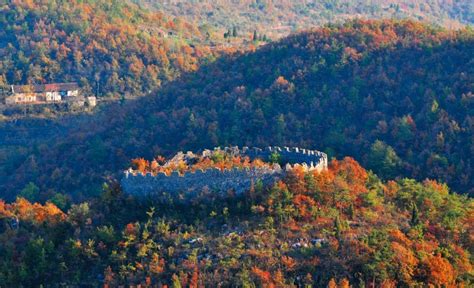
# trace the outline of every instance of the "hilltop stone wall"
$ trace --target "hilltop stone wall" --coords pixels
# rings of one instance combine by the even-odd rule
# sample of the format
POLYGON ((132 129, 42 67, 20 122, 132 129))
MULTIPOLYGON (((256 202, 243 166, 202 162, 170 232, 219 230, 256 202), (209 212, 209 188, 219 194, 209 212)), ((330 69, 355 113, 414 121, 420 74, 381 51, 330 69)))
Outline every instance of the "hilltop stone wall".
POLYGON ((237 195, 249 190, 253 184, 260 180, 264 185, 270 185, 281 177, 283 173, 283 169, 278 165, 274 165, 272 169, 266 168, 235 169, 221 171, 215 168, 204 170, 197 170, 194 172, 189 171, 181 175, 176 171, 169 176, 163 173, 157 175, 136 173, 136 174, 127 171, 121 183, 124 190, 128 193, 135 196, 145 196, 162 195, 163 193, 174 194, 184 193, 188 197, 205 190, 215 193, 219 193, 223 195, 229 191, 233 191, 237 195))
MULTIPOLYGON (((125 175, 121 182, 123 190, 127 193, 132 195, 141 197, 154 196, 161 197, 166 194, 172 197, 183 195, 187 198, 192 198, 193 196, 205 191, 216 194, 223 195, 230 191, 238 195, 248 191, 256 182, 261 181, 263 185, 267 186, 284 177, 287 172, 298 166, 302 167, 306 171, 321 171, 327 168, 327 155, 321 152, 308 149, 271 147, 264 149, 243 147, 242 149, 235 147, 227 147, 223 149, 205 150, 201 153, 203 157, 210 157, 217 151, 223 151, 235 156, 246 156, 253 160, 258 158, 264 161, 268 162, 272 154, 276 152, 279 156, 280 164, 274 164, 270 167, 237 168, 222 171, 216 168, 212 168, 204 170, 190 171, 186 171, 182 176, 175 170, 170 176, 159 172, 156 176, 150 173, 142 174, 141 172, 130 170, 125 171, 125 175)), ((178 158, 185 156, 191 159, 196 156, 191 151, 186 154, 180 153, 177 154, 178 158)))
POLYGON ((264 149, 257 148, 253 148, 243 147, 241 150, 237 147, 228 147, 224 149, 225 151, 234 154, 238 154, 246 156, 253 160, 254 159, 259 158, 265 161, 270 160, 272 154, 277 153, 280 159, 280 164, 307 164, 310 170, 315 169, 319 171, 327 168, 327 155, 324 153, 319 151, 299 148, 295 147, 268 147, 264 149))

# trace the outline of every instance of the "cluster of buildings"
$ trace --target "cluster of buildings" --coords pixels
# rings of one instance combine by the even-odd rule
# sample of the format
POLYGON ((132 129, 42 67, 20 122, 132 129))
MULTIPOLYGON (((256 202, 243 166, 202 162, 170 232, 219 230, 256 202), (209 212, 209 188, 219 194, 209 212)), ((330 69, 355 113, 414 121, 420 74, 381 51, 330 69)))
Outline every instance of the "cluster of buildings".
POLYGON ((29 85, 11 85, 11 92, 9 96, 5 98, 5 105, 43 104, 62 103, 66 102, 71 103, 77 103, 88 104, 88 106, 93 107, 96 105, 96 97, 83 97, 80 93, 79 87, 77 83, 50 83, 52 84, 29 85))

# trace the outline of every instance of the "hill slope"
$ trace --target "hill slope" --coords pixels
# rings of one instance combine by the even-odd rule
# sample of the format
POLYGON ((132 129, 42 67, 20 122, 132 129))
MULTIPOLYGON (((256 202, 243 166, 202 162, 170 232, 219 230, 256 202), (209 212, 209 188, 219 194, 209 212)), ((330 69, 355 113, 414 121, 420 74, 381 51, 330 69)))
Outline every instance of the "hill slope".
POLYGON ((212 200, 212 193, 185 206, 170 202, 145 205, 125 195, 115 186, 106 186, 101 198, 73 206, 65 214, 50 202, 43 205, 30 203, 22 198, 10 204, 0 201, 0 286, 7 287, 21 285, 29 287, 37 285, 50 286, 60 283, 64 286, 109 287, 125 286, 212 287, 350 287, 437 287, 472 287, 472 270, 473 260, 469 252, 473 242, 473 222, 474 201, 464 196, 450 194, 446 186, 433 181, 418 182, 408 179, 384 182, 364 169, 351 158, 333 162, 327 171, 306 173, 297 169, 268 190, 256 185, 255 189, 242 197, 219 198, 212 200), (19 219, 19 227, 8 228, 9 219, 19 219))
POLYGON ((380 0, 365 1, 357 0, 318 0, 308 1, 298 0, 286 1, 276 0, 257 1, 253 0, 239 1, 232 1, 228 0, 218 1, 206 0, 194 1, 176 0, 172 1, 154 0, 133 0, 138 3, 149 6, 195 23, 205 24, 226 30, 235 26, 242 33, 251 35, 255 29, 272 37, 287 35, 291 31, 311 28, 330 22, 340 22, 355 18, 409 18, 439 24, 446 27, 456 28, 464 24, 474 24, 474 5, 468 1, 454 1, 444 0, 440 1, 380 0))
POLYGON ((323 150, 331 156, 352 155, 383 177, 408 176, 420 179, 435 178, 449 183, 455 191, 463 193, 473 191, 472 140, 473 82, 474 69, 472 54, 474 43, 472 30, 453 32, 438 30, 410 21, 354 21, 341 26, 331 26, 292 36, 251 53, 224 58, 212 64, 200 68, 197 72, 184 75, 158 92, 137 102, 114 107, 67 137, 55 140, 54 146, 36 145, 2 175, 5 190, 11 195, 19 191, 30 180, 45 189, 50 188, 60 192, 89 194, 104 181, 104 175, 115 175, 121 169, 127 167, 129 159, 142 156, 149 159, 159 154, 175 153, 177 149, 197 149, 219 145, 293 145, 323 150))
POLYGON ((208 49, 196 47, 203 39, 198 29, 188 23, 160 13, 151 13, 125 1, 107 0, 91 1, 46 1, 10 1, 0 6, 0 85, 75 81, 79 82, 85 94, 98 94, 98 96, 139 96, 161 85, 163 81, 173 79, 183 71, 191 71, 196 69, 199 58, 209 53, 208 49))

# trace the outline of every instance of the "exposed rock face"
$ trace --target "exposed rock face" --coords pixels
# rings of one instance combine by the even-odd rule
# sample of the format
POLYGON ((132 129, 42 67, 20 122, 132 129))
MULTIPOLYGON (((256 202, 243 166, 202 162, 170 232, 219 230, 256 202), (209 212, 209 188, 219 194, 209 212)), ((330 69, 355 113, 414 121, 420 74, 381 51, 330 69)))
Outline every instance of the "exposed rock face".
POLYGON ((327 156, 323 152, 296 148, 269 147, 265 149, 243 147, 242 149, 235 147, 227 147, 222 150, 218 148, 212 150, 204 150, 199 156, 191 152, 177 154, 168 162, 184 161, 188 164, 192 164, 200 157, 211 157, 213 153, 221 151, 228 153, 234 156, 246 156, 253 160, 259 158, 267 162, 273 153, 277 153, 280 163, 285 165, 283 169, 279 164, 274 164, 270 167, 237 168, 222 171, 214 168, 192 172, 188 171, 181 175, 176 171, 169 175, 162 173, 155 175, 150 173, 144 174, 131 170, 125 171, 125 177, 120 181, 125 192, 135 196, 146 197, 161 197, 170 196, 174 198, 182 196, 189 199, 203 191, 224 195, 230 191, 238 195, 247 191, 259 181, 265 186, 270 185, 282 177, 296 166, 300 166, 307 171, 315 170, 320 171, 327 168, 327 156))

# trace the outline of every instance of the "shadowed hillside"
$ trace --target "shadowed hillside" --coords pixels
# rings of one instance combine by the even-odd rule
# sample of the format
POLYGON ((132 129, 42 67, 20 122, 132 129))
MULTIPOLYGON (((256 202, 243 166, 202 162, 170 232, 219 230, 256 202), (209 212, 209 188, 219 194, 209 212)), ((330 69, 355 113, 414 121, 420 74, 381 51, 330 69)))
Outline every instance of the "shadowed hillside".
POLYGON ((418 179, 433 178, 447 182, 455 191, 463 193, 472 192, 473 182, 472 156, 473 67, 472 51, 474 47, 473 33, 469 30, 455 32, 436 29, 412 21, 353 21, 341 26, 329 26, 289 37, 250 53, 226 57, 186 75, 139 101, 114 106, 64 138, 56 139, 52 145, 40 144, 29 147, 8 171, 3 171, 1 177, 4 191, 11 196, 23 188, 24 183, 33 182, 44 191, 70 193, 77 195, 93 194, 107 175, 120 176, 120 170, 128 166, 128 160, 139 156, 149 158, 160 154, 169 155, 177 150, 198 149, 220 145, 245 145, 254 146, 277 145, 300 146, 322 150, 333 156, 351 155, 383 177, 410 176, 418 179))

